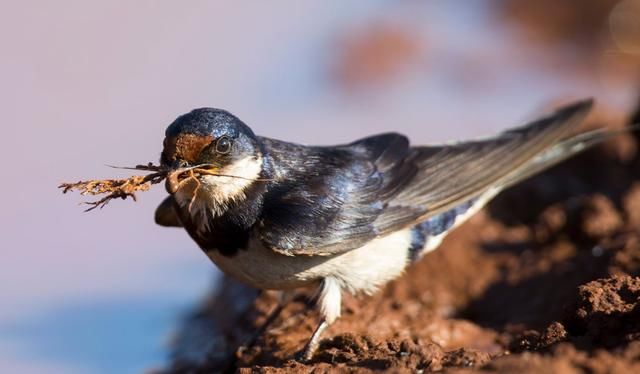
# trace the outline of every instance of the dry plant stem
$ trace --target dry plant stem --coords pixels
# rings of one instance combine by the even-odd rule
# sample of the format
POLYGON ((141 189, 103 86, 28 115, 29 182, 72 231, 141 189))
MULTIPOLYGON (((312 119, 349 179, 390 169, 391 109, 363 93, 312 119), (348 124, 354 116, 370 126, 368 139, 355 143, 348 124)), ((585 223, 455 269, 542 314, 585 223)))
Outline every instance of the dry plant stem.
MULTIPOLYGON (((80 191, 81 195, 95 195, 108 194, 97 201, 83 203, 91 206, 84 211, 90 211, 96 208, 102 208, 113 199, 118 198, 125 199, 130 197, 135 201, 136 199, 135 192, 149 190, 151 185, 159 183, 166 179, 171 189, 176 191, 182 187, 189 181, 193 180, 196 184, 192 198, 189 204, 190 211, 201 186, 201 182, 197 177, 201 175, 208 175, 222 177, 248 179, 238 176, 218 174, 211 170, 204 168, 212 165, 203 164, 175 170, 162 166, 157 166, 149 163, 145 165, 138 165, 134 167, 121 167, 111 166, 111 167, 120 169, 150 171, 154 173, 143 176, 134 176, 124 179, 115 179, 80 181, 75 183, 63 183, 57 187, 63 189, 63 193, 75 190, 80 191), (184 173, 188 173, 187 177, 181 180, 180 178, 184 173)), ((267 181, 270 179, 251 179, 257 181, 267 181)))
POLYGON ((135 176, 125 179, 94 180, 86 181, 82 181, 74 183, 63 183, 58 187, 63 189, 63 194, 73 190, 79 190, 82 195, 92 195, 107 194, 106 196, 97 201, 89 202, 84 203, 91 206, 84 211, 90 211, 96 208, 102 208, 113 199, 118 198, 125 199, 130 196, 135 202, 136 199, 135 192, 149 190, 150 186, 161 182, 165 177, 165 173, 153 173, 146 176, 135 176))
POLYGON ((193 168, 192 170, 189 170, 189 177, 184 180, 180 182, 179 186, 180 186, 184 183, 185 183, 189 180, 194 180, 196 184, 193 194, 188 207, 189 212, 191 212, 191 210, 201 186, 201 183, 194 172, 193 168))

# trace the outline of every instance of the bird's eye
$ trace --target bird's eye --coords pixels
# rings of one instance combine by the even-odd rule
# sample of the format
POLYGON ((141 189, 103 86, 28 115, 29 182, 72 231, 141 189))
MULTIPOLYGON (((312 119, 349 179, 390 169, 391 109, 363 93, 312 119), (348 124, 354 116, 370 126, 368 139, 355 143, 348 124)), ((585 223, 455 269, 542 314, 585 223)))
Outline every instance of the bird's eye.
POLYGON ((232 144, 231 140, 227 137, 226 136, 222 136, 217 140, 215 149, 217 153, 222 154, 226 154, 230 152, 232 144))

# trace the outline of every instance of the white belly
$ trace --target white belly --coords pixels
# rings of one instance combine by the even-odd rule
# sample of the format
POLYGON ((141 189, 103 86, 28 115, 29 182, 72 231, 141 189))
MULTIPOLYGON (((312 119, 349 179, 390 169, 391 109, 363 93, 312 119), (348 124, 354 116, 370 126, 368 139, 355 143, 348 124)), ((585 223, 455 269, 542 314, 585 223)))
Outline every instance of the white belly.
POLYGON ((407 251, 411 242, 411 230, 404 230, 374 240, 359 248, 335 256, 284 256, 264 247, 258 239, 252 238, 247 250, 239 250, 234 257, 225 257, 215 250, 209 252, 210 259, 226 274, 240 281, 260 289, 289 289, 304 286, 318 282, 328 276, 337 280, 343 288, 353 293, 360 292, 371 294, 379 287, 400 275, 408 264, 407 251))

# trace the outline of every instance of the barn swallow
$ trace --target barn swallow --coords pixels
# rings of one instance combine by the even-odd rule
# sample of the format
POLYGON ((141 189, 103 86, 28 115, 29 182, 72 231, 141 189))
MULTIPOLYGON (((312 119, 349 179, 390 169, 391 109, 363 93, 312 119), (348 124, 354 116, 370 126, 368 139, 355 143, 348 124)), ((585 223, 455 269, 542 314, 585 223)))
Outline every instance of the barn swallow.
POLYGON ((156 222, 161 225, 183 227, 213 263, 229 276, 259 289, 289 290, 309 286, 318 287, 318 302, 321 320, 303 352, 304 360, 312 358, 324 330, 340 316, 342 292, 371 294, 388 282, 400 276, 407 266, 438 246, 446 234, 470 217, 501 191, 607 138, 612 133, 601 129, 574 135, 570 134, 592 107, 592 100, 585 100, 562 108, 544 118, 485 139, 430 146, 411 146, 407 137, 396 133, 386 133, 335 146, 306 146, 258 136, 242 121, 227 111, 209 108, 196 109, 177 118, 166 130, 161 164, 177 172, 166 180, 169 196, 156 210, 156 222), (184 171, 197 166, 211 172, 190 178, 185 177, 184 171))

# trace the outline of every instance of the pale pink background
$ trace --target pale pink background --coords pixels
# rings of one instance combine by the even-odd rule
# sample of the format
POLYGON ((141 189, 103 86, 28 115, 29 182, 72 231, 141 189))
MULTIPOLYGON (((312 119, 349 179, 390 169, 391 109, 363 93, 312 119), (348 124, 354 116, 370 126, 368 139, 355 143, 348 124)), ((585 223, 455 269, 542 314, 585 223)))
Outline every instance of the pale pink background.
POLYGON ((609 107, 626 108, 633 102, 633 83, 603 81, 598 70, 591 74, 556 71, 543 52, 526 48, 492 20, 481 2, 432 2, 423 6, 420 2, 356 1, 303 2, 291 0, 267 2, 159 1, 31 1, 5 1, 0 7, 0 81, 2 188, 3 203, 0 212, 0 372, 132 372, 163 363, 163 345, 182 312, 208 289, 216 271, 182 230, 161 228, 152 223, 153 210, 165 194, 161 186, 139 196, 139 203, 116 201, 100 212, 82 213, 78 195, 63 195, 55 188, 59 182, 94 177, 110 177, 129 174, 107 168, 104 164, 129 165, 158 160, 165 128, 176 116, 195 107, 212 106, 231 110, 260 134, 307 143, 339 143, 379 131, 401 131, 420 144, 482 135, 521 123, 555 100, 595 95, 609 107), (359 92, 344 92, 328 78, 336 42, 344 32, 375 20, 392 19, 410 25, 428 45, 423 63, 392 84, 359 92), (466 80, 460 73, 472 68, 481 81, 466 80))

